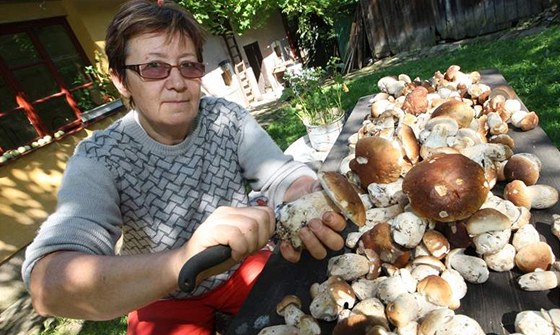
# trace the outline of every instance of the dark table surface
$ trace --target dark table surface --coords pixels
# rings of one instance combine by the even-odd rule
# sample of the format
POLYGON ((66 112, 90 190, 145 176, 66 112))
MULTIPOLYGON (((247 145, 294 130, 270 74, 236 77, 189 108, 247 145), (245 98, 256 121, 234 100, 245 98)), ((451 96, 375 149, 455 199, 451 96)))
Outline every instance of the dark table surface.
MULTIPOLYGON (((328 258, 350 251, 345 249, 338 252, 330 252, 325 260, 313 260, 305 251, 300 262, 295 264, 285 261, 277 251, 274 252, 239 313, 233 320, 228 329, 227 334, 257 334, 263 327, 284 323, 284 319, 275 313, 276 304, 286 295, 293 294, 301 298, 304 312, 309 313, 310 296, 309 289, 312 283, 326 281, 328 258)), ((520 290, 515 279, 522 274, 515 270, 501 273, 491 271, 489 281, 480 285, 468 284, 468 293, 461 301, 461 307, 454 312, 458 314, 465 314, 477 320, 487 334, 506 334, 503 329, 513 333, 513 323, 517 313, 524 310, 532 310, 560 308, 560 288, 539 292, 529 292, 520 290)), ((510 128, 510 134, 515 140, 515 152, 529 152, 538 156, 542 162, 542 171, 538 184, 547 184, 560 190, 560 153, 543 130, 539 127, 524 133, 510 128)), ((365 117, 370 111, 369 100, 374 96, 365 96, 359 100, 347 120, 341 133, 322 166, 321 171, 337 171, 341 160, 348 155, 347 139, 359 129, 365 117)), ((560 214, 560 204, 556 204, 553 208, 542 210, 532 210, 531 222, 552 247, 557 258, 560 257, 560 242, 550 231, 553 213, 560 214)), ((503 76, 495 69, 481 71, 483 82, 493 87, 508 84, 503 76)), ((324 334, 330 334, 335 322, 319 321, 324 334)), ((503 185, 496 185, 492 192, 497 195, 501 195, 497 190, 503 189, 503 185)), ((344 234, 353 229, 350 223, 344 234)))

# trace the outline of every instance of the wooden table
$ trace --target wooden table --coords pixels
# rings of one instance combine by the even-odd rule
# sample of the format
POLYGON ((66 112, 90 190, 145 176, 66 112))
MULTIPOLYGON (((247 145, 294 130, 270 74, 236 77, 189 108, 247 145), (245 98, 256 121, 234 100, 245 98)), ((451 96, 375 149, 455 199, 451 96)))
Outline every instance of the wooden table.
MULTIPOLYGON (((276 304, 287 294, 294 294, 302 299, 304 312, 309 313, 310 300, 309 289, 314 282, 323 282, 327 277, 327 263, 329 258, 351 250, 343 250, 339 252, 330 252, 325 260, 314 260, 306 252, 299 263, 293 264, 284 260, 278 251, 274 252, 238 315, 234 318, 226 334, 257 334, 263 327, 284 323, 284 319, 275 313, 276 304)), ((517 284, 516 279, 521 273, 515 270, 503 273, 491 272, 489 280, 485 283, 478 285, 468 284, 468 293, 461 301, 461 306, 455 313, 465 314, 477 320, 488 334, 507 334, 503 329, 513 333, 513 323, 517 313, 524 310, 532 310, 560 308, 560 288, 541 292, 529 292, 521 290, 517 284)), ((539 182, 560 189, 560 153, 542 129, 539 127, 527 132, 523 132, 512 129, 509 134, 515 139, 515 152, 529 152, 537 155, 543 163, 541 175, 539 182)), ((347 139, 358 130, 370 109, 369 100, 374 96, 365 96, 358 101, 334 146, 327 157, 321 169, 325 171, 338 170, 340 161, 348 154, 347 139)), ((552 208, 545 210, 533 210, 531 221, 551 246, 557 258, 560 258, 560 244, 557 238, 552 235, 550 228, 553 213, 560 213, 560 203, 552 208)), ((485 70, 481 72, 483 81, 492 87, 508 84, 497 70, 485 70)), ((320 321, 323 334, 330 334, 335 323, 320 321)), ((496 190, 504 185, 497 185, 493 190, 495 194, 500 195, 496 190)), ((350 223, 344 234, 354 229, 350 223)))

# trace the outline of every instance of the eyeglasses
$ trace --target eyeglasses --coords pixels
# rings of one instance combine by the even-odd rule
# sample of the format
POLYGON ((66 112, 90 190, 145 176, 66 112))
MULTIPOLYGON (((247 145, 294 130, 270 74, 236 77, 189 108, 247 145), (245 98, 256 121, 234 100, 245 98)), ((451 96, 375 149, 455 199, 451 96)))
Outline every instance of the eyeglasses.
POLYGON ((139 76, 144 79, 164 79, 169 76, 172 68, 177 68, 183 77, 189 79, 199 78, 203 76, 205 72, 205 65, 201 63, 188 61, 184 61, 177 65, 173 65, 163 62, 152 62, 141 64, 125 65, 124 68, 132 70, 138 73, 139 76))

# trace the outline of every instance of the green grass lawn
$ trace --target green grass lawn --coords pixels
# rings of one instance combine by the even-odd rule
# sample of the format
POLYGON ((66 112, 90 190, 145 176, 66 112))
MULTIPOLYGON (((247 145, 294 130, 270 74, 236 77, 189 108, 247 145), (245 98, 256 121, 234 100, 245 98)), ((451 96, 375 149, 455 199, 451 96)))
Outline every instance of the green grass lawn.
MULTIPOLYGON (((433 56, 404 62, 400 64, 349 76, 348 82, 349 92, 343 96, 343 109, 352 108, 360 97, 378 92, 377 81, 385 75, 407 74, 412 78, 419 77, 426 80, 438 70, 443 72, 452 64, 460 65, 464 72, 490 68, 497 68, 513 88, 529 110, 534 111, 539 115, 541 126, 560 149, 560 27, 554 26, 538 34, 514 40, 490 41, 465 44, 458 49, 433 56)), ((282 115, 265 128, 283 150, 305 133, 305 128, 296 116, 284 108, 274 112, 282 115)), ((85 321, 79 335, 117 335, 126 334, 126 319, 122 318, 104 322, 95 322, 85 321)), ((57 319, 56 323, 51 325, 40 335, 61 335, 65 333, 58 331, 64 319, 57 319)))

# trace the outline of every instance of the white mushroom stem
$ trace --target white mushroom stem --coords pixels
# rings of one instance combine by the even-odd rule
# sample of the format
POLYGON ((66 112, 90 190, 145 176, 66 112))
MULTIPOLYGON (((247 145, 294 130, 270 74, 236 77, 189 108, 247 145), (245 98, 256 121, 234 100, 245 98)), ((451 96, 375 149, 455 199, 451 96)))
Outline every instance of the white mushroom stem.
POLYGON ((527 273, 523 275, 518 278, 518 283, 520 287, 524 290, 529 291, 540 291, 552 289, 557 288, 560 284, 560 272, 556 271, 534 271, 536 272, 527 273))
POLYGON ((516 331, 525 335, 537 335, 554 334, 554 326, 550 319, 549 315, 544 311, 522 311, 516 315, 514 326, 516 331))
POLYGON ((341 255, 333 257, 329 259, 327 267, 327 271, 329 276, 339 276, 343 279, 347 281, 355 280, 361 277, 366 275, 369 271, 370 266, 369 261, 365 256, 354 253, 346 253, 341 255))
POLYGON ((446 258, 446 266, 459 272, 464 279, 468 282, 477 284, 486 282, 489 277, 489 270, 484 260, 478 257, 466 255, 463 248, 458 248, 450 251, 446 258))
POLYGON ((369 198, 373 204, 377 207, 387 207, 391 205, 400 204, 403 206, 406 204, 406 197, 402 191, 402 185, 403 179, 399 178, 395 182, 383 184, 379 183, 372 183, 367 186, 369 198))
POLYGON ((512 243, 516 250, 519 250, 524 247, 531 244, 536 243, 540 241, 540 236, 537 230, 531 223, 522 227, 515 232, 513 236, 512 243))
POLYGON ((514 180, 506 185, 504 191, 504 198, 511 201, 516 205, 525 207, 529 209, 544 209, 553 207, 559 201, 559 193, 554 187, 542 184, 526 185, 522 180, 514 180))
POLYGON ((407 248, 414 248, 421 242, 428 224, 427 220, 419 217, 411 212, 403 212, 395 217, 390 221, 391 227, 391 235, 395 243, 407 248))
POLYGON ((360 231, 366 231, 370 229, 377 224, 382 222, 386 222, 404 211, 401 205, 396 204, 388 207, 382 208, 372 208, 366 211, 366 223, 364 227, 360 227, 360 231))
POLYGON ((515 260, 516 250, 514 246, 510 244, 506 244, 503 248, 498 251, 494 253, 484 255, 483 258, 487 265, 489 269, 493 270, 497 272, 503 272, 511 270, 515 267, 515 260))
POLYGON ((258 335, 299 335, 300 333, 298 329, 294 326, 284 324, 282 325, 275 325, 267 327, 264 328, 259 331, 258 335))
POLYGON ((419 293, 414 293, 406 292, 401 294, 391 302, 387 304, 386 313, 388 320, 399 329, 405 327, 410 323, 418 320, 431 311, 441 307, 427 300, 426 296, 419 293))
POLYGON ((290 241, 295 248, 298 248, 302 246, 302 242, 298 235, 299 230, 306 225, 308 221, 314 218, 321 218, 325 212, 335 210, 335 206, 328 196, 326 192, 322 191, 318 191, 305 195, 298 199, 281 207, 278 216, 277 233, 281 239, 290 241))

